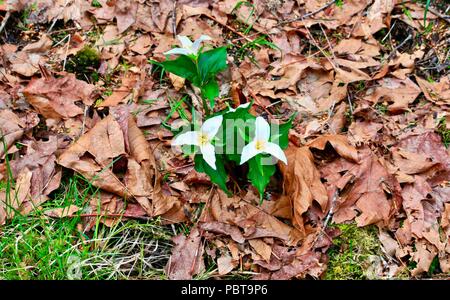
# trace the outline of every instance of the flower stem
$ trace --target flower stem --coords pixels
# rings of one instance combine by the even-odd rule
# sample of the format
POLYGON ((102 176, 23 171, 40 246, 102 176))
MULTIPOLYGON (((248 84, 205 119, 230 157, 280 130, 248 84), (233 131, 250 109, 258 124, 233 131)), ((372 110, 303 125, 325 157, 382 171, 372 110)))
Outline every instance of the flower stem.
POLYGON ((203 108, 205 112, 206 116, 209 116, 211 112, 210 111, 207 101, 208 100, 205 100, 202 96, 202 100, 203 108))

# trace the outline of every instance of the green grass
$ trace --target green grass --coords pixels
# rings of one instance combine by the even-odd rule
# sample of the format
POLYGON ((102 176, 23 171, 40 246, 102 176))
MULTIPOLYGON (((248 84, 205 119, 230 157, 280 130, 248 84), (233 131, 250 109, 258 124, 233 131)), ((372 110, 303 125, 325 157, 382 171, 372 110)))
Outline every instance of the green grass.
POLYGON ((359 279, 367 279, 366 270, 370 264, 369 260, 371 256, 381 256, 382 254, 380 244, 377 235, 377 228, 374 226, 369 226, 361 228, 358 227, 354 224, 339 224, 331 226, 341 229, 342 234, 333 241, 334 245, 329 249, 329 261, 325 279, 336 280, 359 279))
MULTIPOLYGON (((165 278, 163 270, 170 253, 172 232, 167 226, 162 226, 159 219, 143 222, 128 220, 117 223, 114 227, 109 228, 100 223, 100 218, 96 218, 94 227, 88 232, 83 232, 83 221, 79 214, 73 218, 49 219, 43 215, 43 210, 60 207, 65 207, 72 204, 84 208, 88 206, 91 197, 95 197, 97 193, 96 189, 78 175, 74 175, 55 193, 54 199, 46 201, 41 210, 37 209, 27 216, 16 215, 0 228, 0 279, 121 279, 132 278, 161 279, 165 278)), ((4 190, 7 185, 3 182, 1 186, 4 190)))

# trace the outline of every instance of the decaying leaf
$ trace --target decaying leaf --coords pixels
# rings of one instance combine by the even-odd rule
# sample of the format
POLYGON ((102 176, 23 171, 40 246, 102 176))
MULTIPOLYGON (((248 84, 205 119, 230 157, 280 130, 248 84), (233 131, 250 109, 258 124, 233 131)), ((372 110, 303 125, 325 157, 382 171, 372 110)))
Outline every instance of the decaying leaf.
POLYGON ((83 81, 76 79, 75 75, 71 74, 67 74, 66 76, 59 78, 48 78, 32 79, 23 92, 28 102, 41 114, 45 117, 51 119, 67 119, 82 114, 84 110, 76 102, 82 103, 86 105, 91 105, 93 102, 92 95, 94 91, 95 87, 83 81))
POLYGON ((173 280, 187 280, 192 279, 193 276, 203 271, 205 267, 203 261, 203 254, 204 250, 199 229, 195 227, 191 229, 190 233, 187 237, 182 234, 180 234, 173 238, 175 245, 172 251, 172 255, 167 264, 165 271, 169 278, 173 280))

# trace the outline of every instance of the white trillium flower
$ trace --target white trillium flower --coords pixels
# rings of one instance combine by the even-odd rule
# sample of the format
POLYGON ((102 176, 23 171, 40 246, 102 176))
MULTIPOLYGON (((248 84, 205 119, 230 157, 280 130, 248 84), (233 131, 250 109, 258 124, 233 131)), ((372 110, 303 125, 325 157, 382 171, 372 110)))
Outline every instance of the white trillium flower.
POLYGON ((204 122, 199 131, 191 131, 178 135, 172 143, 172 145, 192 145, 199 146, 204 160, 216 171, 216 164, 215 149, 211 142, 214 137, 217 133, 222 123, 223 117, 221 116, 217 116, 209 119, 204 122))
POLYGON ((201 43, 206 40, 212 40, 212 38, 206 35, 201 35, 198 39, 193 42, 186 36, 177 35, 177 37, 181 43, 182 47, 180 48, 175 48, 168 51, 163 54, 167 55, 174 54, 189 55, 193 55, 197 56, 200 49, 201 43))
POLYGON ((250 104, 250 102, 247 102, 247 103, 239 105, 239 106, 235 108, 236 109, 230 107, 229 110, 225 113, 231 113, 236 111, 237 109, 242 108, 247 108, 250 104))
POLYGON ((287 165, 287 159, 283 151, 280 146, 274 143, 269 142, 270 132, 270 127, 267 121, 262 117, 257 117, 255 123, 255 136, 253 140, 243 148, 241 156, 241 165, 246 162, 250 159, 259 154, 264 153, 270 154, 278 159, 282 161, 287 165))

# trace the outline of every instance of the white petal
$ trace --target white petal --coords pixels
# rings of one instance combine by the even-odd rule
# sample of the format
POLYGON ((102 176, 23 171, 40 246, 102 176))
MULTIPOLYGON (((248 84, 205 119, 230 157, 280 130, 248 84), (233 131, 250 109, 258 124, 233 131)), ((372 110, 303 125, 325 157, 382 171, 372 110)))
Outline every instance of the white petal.
POLYGON ((262 117, 257 117, 255 123, 255 139, 261 141, 268 141, 268 140, 270 136, 270 127, 267 121, 262 117))
POLYGON ((192 49, 196 54, 199 51, 201 43, 206 40, 212 40, 212 38, 207 35, 202 35, 193 43, 192 48, 192 49))
POLYGON ((256 146, 256 142, 254 141, 251 142, 242 148, 241 158, 240 165, 241 165, 248 161, 248 160, 262 152, 260 151, 258 151, 255 146, 256 146))
POLYGON ((184 55, 188 55, 192 53, 190 50, 182 48, 174 48, 164 53, 166 55, 172 55, 170 54, 178 55, 176 54, 184 55))
POLYGON ((223 118, 224 117, 220 115, 218 116, 217 116, 210 118, 204 122, 200 130, 208 136, 208 139, 212 139, 217 133, 222 123, 223 118))
POLYGON ((213 145, 209 143, 208 143, 203 146, 200 146, 200 150, 203 156, 203 158, 215 171, 216 169, 216 163, 215 165, 216 159, 215 154, 215 150, 213 145))
POLYGON ((183 133, 179 135, 172 141, 172 145, 176 146, 179 145, 199 145, 199 138, 198 140, 199 133, 196 131, 188 131, 190 132, 183 133))
POLYGON ((182 48, 191 49, 192 49, 193 44, 192 42, 187 36, 177 35, 177 37, 181 43, 182 44, 182 48))
POLYGON ((280 146, 274 143, 268 142, 265 147, 264 152, 268 153, 280 160, 284 162, 287 166, 287 159, 283 151, 280 146))
POLYGON ((231 106, 227 112, 228 113, 235 112, 237 109, 242 108, 247 108, 250 104, 250 102, 247 102, 247 103, 239 105, 237 108, 231 108, 231 106))
POLYGON ((247 103, 239 105, 236 109, 241 108, 247 108, 250 104, 250 102, 247 102, 247 103))

